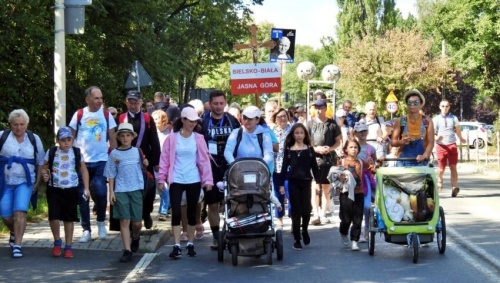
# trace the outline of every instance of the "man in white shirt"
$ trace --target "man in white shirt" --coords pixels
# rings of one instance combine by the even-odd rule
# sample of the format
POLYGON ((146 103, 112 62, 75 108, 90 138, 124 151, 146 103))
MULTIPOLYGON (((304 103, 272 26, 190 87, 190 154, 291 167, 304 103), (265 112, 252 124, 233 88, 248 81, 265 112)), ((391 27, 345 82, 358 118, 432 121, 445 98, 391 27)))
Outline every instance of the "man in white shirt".
MULTIPOLYGON (((102 108, 103 102, 103 97, 102 92, 98 86, 91 86, 85 90, 87 106, 77 111, 73 116, 69 124, 75 138, 75 146, 80 148, 89 173, 89 181, 91 188, 91 195, 97 209, 97 213, 98 235, 101 240, 107 238, 107 232, 105 222, 107 202, 107 184, 106 179, 103 174, 106 162, 108 159, 108 154, 112 149, 116 148, 117 142, 114 136, 116 125, 115 120, 109 111, 102 108)), ((88 242, 91 238, 90 215, 89 203, 88 199, 83 198, 83 187, 80 183, 79 187, 81 223, 83 230, 83 235, 78 242, 88 242)))

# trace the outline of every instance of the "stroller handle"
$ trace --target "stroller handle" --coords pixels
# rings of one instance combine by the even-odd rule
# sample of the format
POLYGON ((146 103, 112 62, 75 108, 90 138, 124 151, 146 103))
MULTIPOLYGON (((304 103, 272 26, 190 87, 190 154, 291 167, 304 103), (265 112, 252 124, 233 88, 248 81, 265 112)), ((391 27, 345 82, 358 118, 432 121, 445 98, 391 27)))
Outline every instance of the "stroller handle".
MULTIPOLYGON (((403 157, 399 158, 384 158, 384 161, 417 161, 416 158, 417 157, 403 157)), ((422 161, 429 161, 429 159, 425 159, 422 161)))

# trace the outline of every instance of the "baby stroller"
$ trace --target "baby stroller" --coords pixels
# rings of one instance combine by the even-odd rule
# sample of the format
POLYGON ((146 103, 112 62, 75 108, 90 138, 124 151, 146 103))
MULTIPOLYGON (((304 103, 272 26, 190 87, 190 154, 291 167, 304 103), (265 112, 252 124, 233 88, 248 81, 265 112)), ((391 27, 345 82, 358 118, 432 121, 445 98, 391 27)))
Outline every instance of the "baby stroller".
POLYGON ((271 188, 270 181, 270 174, 267 165, 262 159, 254 158, 241 158, 235 160, 226 171, 224 181, 224 223, 218 239, 218 261, 222 262, 224 258, 224 249, 227 247, 232 257, 232 265, 238 266, 238 256, 259 256, 266 255, 266 263, 272 266, 272 255, 274 250, 277 249, 277 259, 282 261, 283 255, 283 242, 281 229, 275 232, 273 225, 273 220, 272 205, 270 201, 271 188))
MULTIPOLYGON (((420 245, 432 242, 435 234, 439 253, 444 254, 446 247, 446 231, 444 209, 440 207, 436 176, 433 168, 428 166, 418 166, 414 167, 382 167, 377 169, 376 176, 376 185, 375 204, 371 207, 369 215, 369 234, 368 245, 369 255, 374 255, 375 237, 376 232, 383 234, 386 242, 408 246, 413 251, 413 263, 418 263, 419 249, 420 245)), ((406 160, 415 161, 415 158, 390 158, 390 161, 402 161, 406 160)))

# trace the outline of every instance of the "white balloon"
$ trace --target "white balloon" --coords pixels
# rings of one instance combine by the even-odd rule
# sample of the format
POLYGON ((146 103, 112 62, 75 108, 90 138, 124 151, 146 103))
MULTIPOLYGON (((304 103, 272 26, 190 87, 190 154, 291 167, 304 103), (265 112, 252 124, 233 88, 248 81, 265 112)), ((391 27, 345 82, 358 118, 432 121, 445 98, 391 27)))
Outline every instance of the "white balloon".
POLYGON ((322 74, 321 74, 324 81, 338 81, 340 77, 340 70, 337 66, 333 65, 326 65, 322 70, 322 74))
POLYGON ((306 61, 299 63, 297 67, 297 74, 299 78, 306 81, 312 79, 314 76, 316 69, 315 65, 312 62, 306 61))

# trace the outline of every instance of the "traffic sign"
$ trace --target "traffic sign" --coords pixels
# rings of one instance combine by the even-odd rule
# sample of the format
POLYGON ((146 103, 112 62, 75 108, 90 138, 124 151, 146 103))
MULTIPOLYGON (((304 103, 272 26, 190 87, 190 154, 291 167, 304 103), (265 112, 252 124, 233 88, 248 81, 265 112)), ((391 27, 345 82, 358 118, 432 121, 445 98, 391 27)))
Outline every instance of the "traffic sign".
POLYGON ((387 102, 386 105, 386 109, 389 113, 393 114, 397 112, 398 110, 398 103, 393 101, 391 102, 387 102))
POLYGON ((136 89, 140 91, 140 87, 148 86, 152 86, 153 82, 150 76, 146 71, 139 61, 136 60, 133 64, 129 72, 129 75, 126 81, 124 88, 127 89, 136 89))

